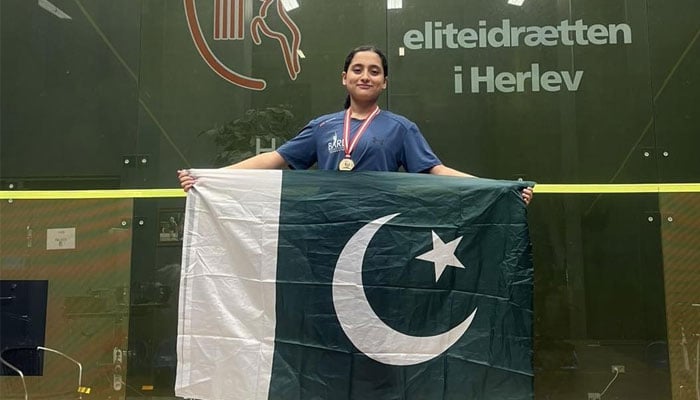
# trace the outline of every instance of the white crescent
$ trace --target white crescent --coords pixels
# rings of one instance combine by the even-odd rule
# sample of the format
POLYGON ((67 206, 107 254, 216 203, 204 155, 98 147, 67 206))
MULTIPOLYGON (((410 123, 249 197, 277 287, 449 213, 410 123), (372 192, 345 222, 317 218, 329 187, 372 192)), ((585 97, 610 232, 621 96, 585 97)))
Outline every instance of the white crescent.
POLYGON ((363 261, 366 250, 371 240, 381 226, 399 214, 395 213, 372 221, 355 233, 342 250, 336 265, 333 280, 333 302, 338 319, 344 332, 356 348, 369 357, 381 363, 400 366, 413 365, 430 360, 441 354, 461 338, 471 324, 476 313, 476 309, 461 323, 448 331, 434 336, 410 336, 397 331, 385 324, 372 309, 365 294, 362 278, 363 261))

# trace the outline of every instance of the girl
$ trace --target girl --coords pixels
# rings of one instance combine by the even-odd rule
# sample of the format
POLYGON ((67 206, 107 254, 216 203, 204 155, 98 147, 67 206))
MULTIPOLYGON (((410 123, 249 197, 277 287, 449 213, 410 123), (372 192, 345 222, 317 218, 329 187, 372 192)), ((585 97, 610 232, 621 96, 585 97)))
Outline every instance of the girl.
MULTIPOLYGON (((280 146, 277 150, 257 155, 227 167, 237 169, 279 169, 288 166, 294 169, 307 169, 315 164, 322 170, 359 171, 397 171, 402 168, 409 172, 468 177, 474 176, 446 166, 436 156, 415 124, 404 117, 378 108, 377 101, 380 95, 387 86, 388 63, 384 53, 372 46, 361 46, 351 51, 346 58, 341 76, 348 95, 345 104, 345 110, 319 117, 309 122, 296 137, 280 146)), ((182 188, 187 192, 197 180, 185 170, 179 170, 178 175, 182 188)), ((532 197, 532 188, 522 190, 522 198, 528 205, 532 197)))

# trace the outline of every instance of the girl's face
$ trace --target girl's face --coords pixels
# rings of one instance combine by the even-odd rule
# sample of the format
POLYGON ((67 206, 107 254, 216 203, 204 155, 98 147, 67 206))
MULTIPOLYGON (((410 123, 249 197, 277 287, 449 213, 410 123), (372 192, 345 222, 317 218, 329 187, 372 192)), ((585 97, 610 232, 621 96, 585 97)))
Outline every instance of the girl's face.
POLYGON ((353 101, 360 102, 375 102, 387 85, 387 82, 382 65, 381 57, 373 51, 362 51, 355 54, 347 70, 342 73, 342 82, 353 101))

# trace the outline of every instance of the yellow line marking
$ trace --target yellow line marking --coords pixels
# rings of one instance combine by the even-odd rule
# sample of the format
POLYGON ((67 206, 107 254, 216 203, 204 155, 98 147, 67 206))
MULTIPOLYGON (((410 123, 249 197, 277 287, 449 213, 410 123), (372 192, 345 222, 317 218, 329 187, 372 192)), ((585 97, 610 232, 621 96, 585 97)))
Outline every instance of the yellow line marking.
POLYGON ((539 184, 535 186, 534 193, 561 194, 587 194, 624 193, 628 194, 641 193, 695 193, 700 192, 700 183, 681 183, 673 184, 668 183, 664 184, 539 184))
POLYGON ((81 190, 31 191, 0 191, 0 199, 27 200, 52 200, 75 199, 119 199, 142 198, 162 198, 185 197, 185 192, 181 189, 120 189, 116 190, 81 190))
MULTIPOLYGON (((123 199, 146 198, 170 198, 185 197, 186 193, 179 189, 128 189, 106 190, 63 190, 43 191, 39 190, 33 191, 0 191, 0 199, 13 200, 52 200, 75 199, 123 199)), ((681 183, 647 184, 537 184, 534 189, 535 193, 542 194, 594 194, 617 193, 633 194, 638 193, 700 193, 700 183, 681 183)))

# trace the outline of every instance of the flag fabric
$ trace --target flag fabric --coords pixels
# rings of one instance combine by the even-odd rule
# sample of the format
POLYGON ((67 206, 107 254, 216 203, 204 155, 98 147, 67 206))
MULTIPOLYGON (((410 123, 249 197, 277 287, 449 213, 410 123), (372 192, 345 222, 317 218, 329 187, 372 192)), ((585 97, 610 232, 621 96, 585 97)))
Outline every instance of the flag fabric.
POLYGON ((382 172, 220 170, 192 170, 198 181, 187 197, 179 305, 176 396, 208 400, 231 399, 466 399, 520 400, 533 398, 532 353, 532 303, 533 273, 525 204, 520 197, 520 189, 534 183, 382 172))

